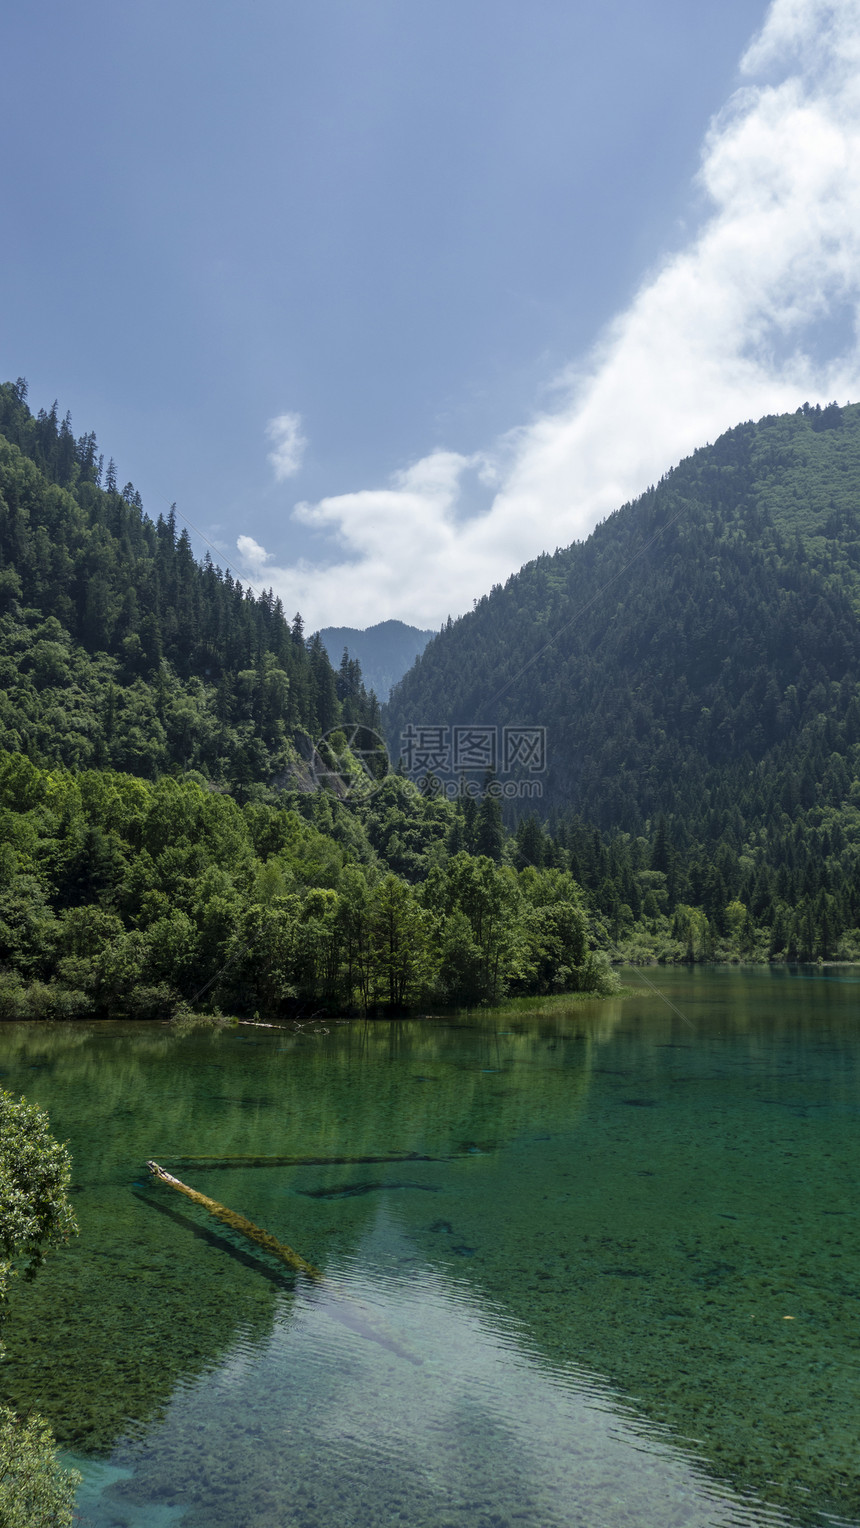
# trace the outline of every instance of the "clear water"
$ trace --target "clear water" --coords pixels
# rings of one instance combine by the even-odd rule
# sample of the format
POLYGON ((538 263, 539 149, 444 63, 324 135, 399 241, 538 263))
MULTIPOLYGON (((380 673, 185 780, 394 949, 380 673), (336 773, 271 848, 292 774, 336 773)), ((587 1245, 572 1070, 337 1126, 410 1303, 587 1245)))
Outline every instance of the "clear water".
POLYGON ((651 971, 668 1002, 649 991, 620 1000, 392 1024, 355 1022, 302 1033, 250 1029, 177 1035, 163 1026, 12 1026, 0 1029, 0 1083, 45 1106, 73 1153, 80 1238, 14 1297, 0 1379, 7 1399, 46 1414, 84 1477, 78 1507, 93 1528, 570 1528, 722 1528, 726 1525, 860 1523, 857 1469, 860 1432, 859 971, 651 971), (291 1273, 144 1171, 148 1158, 274 1233, 325 1272, 319 1285, 291 1273), (334 1158, 402 1155, 402 1161, 264 1166, 194 1164, 181 1158, 277 1154, 334 1158))

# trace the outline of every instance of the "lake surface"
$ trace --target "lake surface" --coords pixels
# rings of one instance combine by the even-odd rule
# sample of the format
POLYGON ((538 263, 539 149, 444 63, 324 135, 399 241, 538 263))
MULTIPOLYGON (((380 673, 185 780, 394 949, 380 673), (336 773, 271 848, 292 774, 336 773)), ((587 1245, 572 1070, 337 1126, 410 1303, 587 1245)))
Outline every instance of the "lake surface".
POLYGON ((80 1237, 14 1298, 0 1378, 6 1398, 44 1413, 85 1477, 78 1506, 91 1528, 595 1528, 727 1528, 731 1525, 860 1523, 857 1471, 860 1433, 860 971, 650 970, 636 997, 421 1021, 189 1032, 132 1024, 0 1028, 0 1083, 49 1109, 55 1134, 71 1143, 80 1237), (325 1275, 316 1283, 289 1270, 146 1172, 148 1158, 292 1246, 325 1275), (237 1162, 266 1154, 318 1159, 290 1165, 237 1162))

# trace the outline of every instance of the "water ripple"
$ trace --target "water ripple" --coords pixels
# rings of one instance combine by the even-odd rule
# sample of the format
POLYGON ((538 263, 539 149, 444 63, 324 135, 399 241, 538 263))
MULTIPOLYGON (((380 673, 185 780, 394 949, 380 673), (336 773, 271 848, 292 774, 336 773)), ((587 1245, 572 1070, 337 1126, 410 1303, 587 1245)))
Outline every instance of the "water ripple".
MULTIPOLYGON (((652 1425, 598 1375, 575 1365, 552 1366, 500 1306, 478 1299, 467 1282, 444 1278, 430 1267, 411 1268, 407 1276, 353 1257, 335 1267, 327 1281, 295 1301, 281 1295, 269 1337, 243 1331, 214 1372, 177 1390, 161 1428, 134 1451, 134 1479, 111 1487, 137 1499, 133 1528, 159 1528, 165 1502, 182 1507, 182 1528, 232 1528, 246 1522, 281 1528, 373 1528, 398 1522, 417 1528, 796 1528, 796 1518, 711 1477, 667 1429, 652 1425)), ((809 1521, 848 1528, 844 1520, 818 1515, 809 1521)), ((94 1528, 112 1520, 91 1512, 94 1528)))

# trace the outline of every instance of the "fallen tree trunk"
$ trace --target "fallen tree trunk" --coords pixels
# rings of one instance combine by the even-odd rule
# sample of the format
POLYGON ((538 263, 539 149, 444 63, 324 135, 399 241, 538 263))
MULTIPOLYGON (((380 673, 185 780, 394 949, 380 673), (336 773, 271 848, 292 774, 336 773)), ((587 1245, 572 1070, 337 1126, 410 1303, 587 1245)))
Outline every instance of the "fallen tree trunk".
POLYGON ((324 1277, 322 1272, 287 1245, 281 1243, 267 1231, 255 1225, 252 1221, 183 1183, 160 1167, 156 1162, 150 1161, 146 1165, 153 1175, 203 1208, 222 1223, 254 1243, 292 1269, 318 1282, 324 1277))
POLYGON ((272 1235, 249 1220, 216 1201, 183 1183, 153 1161, 149 1161, 146 1166, 155 1177, 202 1207, 224 1224, 256 1244, 294 1270, 302 1273, 316 1284, 324 1284, 329 1296, 322 1307, 330 1317, 358 1335, 377 1344, 415 1365, 421 1365, 424 1360, 404 1346, 397 1335, 380 1322, 374 1312, 330 1283, 322 1272, 289 1247, 277 1241, 272 1235))

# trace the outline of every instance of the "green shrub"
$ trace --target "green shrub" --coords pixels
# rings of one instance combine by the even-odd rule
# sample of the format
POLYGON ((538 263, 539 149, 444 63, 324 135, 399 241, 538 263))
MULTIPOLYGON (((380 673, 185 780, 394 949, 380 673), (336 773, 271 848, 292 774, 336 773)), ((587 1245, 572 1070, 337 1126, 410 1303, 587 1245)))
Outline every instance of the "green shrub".
POLYGON ((0 1407, 0 1522, 4 1528, 65 1528, 73 1523, 75 1494, 81 1478, 78 1472, 64 1469, 59 1462, 55 1443, 50 1428, 39 1416, 32 1416, 26 1421, 19 1420, 9 1408, 0 1407))

